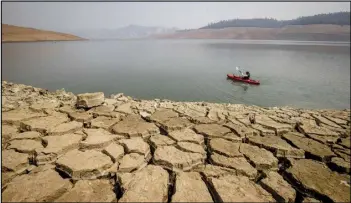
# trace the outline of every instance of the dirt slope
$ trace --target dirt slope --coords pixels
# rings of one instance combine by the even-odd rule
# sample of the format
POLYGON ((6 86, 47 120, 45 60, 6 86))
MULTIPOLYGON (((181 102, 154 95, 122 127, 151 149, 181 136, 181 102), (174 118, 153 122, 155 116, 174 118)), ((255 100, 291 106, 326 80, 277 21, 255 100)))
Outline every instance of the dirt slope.
POLYGON ((219 29, 201 29, 179 32, 173 34, 159 35, 152 36, 152 38, 169 39, 237 39, 270 40, 311 40, 334 41, 350 41, 350 26, 326 25, 304 25, 302 26, 288 26, 281 28, 268 28, 246 27, 238 27, 219 29))
POLYGON ((79 40, 84 40, 81 38, 73 35, 56 32, 41 30, 30 28, 21 27, 4 24, 2 24, 2 42, 19 42, 40 41, 58 41, 79 40))

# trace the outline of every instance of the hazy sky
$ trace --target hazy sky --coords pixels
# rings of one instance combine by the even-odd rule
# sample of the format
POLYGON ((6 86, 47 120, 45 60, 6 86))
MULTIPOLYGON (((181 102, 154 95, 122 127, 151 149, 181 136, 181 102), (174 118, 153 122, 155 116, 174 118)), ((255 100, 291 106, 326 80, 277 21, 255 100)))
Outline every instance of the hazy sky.
POLYGON ((350 11, 350 2, 217 2, 126 2, 23 2, 2 2, 2 21, 3 23, 57 31, 103 28, 116 28, 126 26, 132 24, 148 26, 152 26, 175 27, 183 29, 188 28, 197 28, 206 25, 211 22, 236 18, 255 18, 270 17, 278 19, 291 19, 296 17, 323 13, 343 11, 350 11))

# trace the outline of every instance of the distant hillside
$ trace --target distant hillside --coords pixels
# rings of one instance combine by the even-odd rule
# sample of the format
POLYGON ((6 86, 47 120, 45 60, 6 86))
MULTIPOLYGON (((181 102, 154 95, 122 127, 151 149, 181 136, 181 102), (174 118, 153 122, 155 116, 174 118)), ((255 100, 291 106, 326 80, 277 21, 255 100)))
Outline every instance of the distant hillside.
POLYGON ((37 29, 21 27, 4 24, 2 24, 2 42, 19 42, 40 41, 58 41, 79 40, 84 40, 81 38, 73 35, 56 32, 40 30, 37 29))
POLYGON ((152 38, 159 39, 221 39, 254 40, 286 40, 309 41, 350 41, 350 26, 328 25, 292 25, 281 28, 270 28, 248 27, 235 27, 219 29, 203 29, 193 30, 178 32, 174 34, 158 35, 152 36, 152 38))
POLYGON ((153 27, 144 26, 132 25, 115 29, 94 29, 90 30, 72 31, 71 33, 78 35, 87 39, 135 39, 146 38, 152 35, 161 34, 165 34, 176 33, 176 28, 153 27))
POLYGON ((280 28, 291 25, 306 25, 319 24, 342 25, 340 26, 346 25, 350 25, 350 12, 336 12, 338 13, 320 14, 312 16, 300 17, 296 19, 290 20, 281 20, 281 21, 274 19, 263 18, 251 19, 238 19, 226 20, 220 21, 216 23, 211 23, 199 29, 220 29, 232 27, 249 27, 272 28, 280 28))
POLYGON ((273 19, 238 19, 221 21, 216 23, 213 23, 199 29, 177 31, 179 32, 173 34, 152 36, 152 38, 171 39, 224 39, 267 40, 289 40, 312 41, 350 41, 350 12, 340 12, 336 13, 313 15, 315 16, 302 17, 292 20, 280 21, 273 19))

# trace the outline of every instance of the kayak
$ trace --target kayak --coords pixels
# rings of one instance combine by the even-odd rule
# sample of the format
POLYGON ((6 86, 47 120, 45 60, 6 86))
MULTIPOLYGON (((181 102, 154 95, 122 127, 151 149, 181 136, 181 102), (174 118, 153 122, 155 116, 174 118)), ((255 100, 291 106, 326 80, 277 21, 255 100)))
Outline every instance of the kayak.
POLYGON ((240 81, 246 83, 258 85, 261 83, 257 80, 248 79, 244 79, 239 76, 238 76, 231 74, 227 74, 227 78, 229 78, 235 81, 240 81))

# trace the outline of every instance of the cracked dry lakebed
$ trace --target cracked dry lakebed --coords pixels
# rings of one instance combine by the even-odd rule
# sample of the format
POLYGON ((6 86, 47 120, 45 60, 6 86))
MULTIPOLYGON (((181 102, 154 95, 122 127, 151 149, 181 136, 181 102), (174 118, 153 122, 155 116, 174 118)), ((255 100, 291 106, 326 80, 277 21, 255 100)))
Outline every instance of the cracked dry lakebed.
POLYGON ((2 201, 7 202, 211 202, 350 202, 350 110, 313 110, 284 107, 265 108, 240 104, 220 104, 200 102, 177 102, 166 100, 137 100, 119 93, 106 98, 103 92, 87 93, 77 95, 61 90, 50 92, 44 89, 2 81, 2 201))

